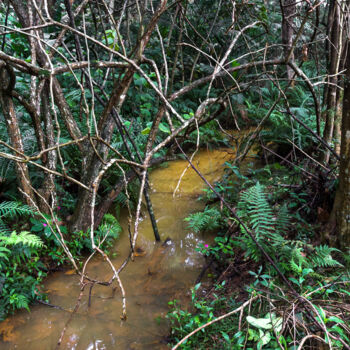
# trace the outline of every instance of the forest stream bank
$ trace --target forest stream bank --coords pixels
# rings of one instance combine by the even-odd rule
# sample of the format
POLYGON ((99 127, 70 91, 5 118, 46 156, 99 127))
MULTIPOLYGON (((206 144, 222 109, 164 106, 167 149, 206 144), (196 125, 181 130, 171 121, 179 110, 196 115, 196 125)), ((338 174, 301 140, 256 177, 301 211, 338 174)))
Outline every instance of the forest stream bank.
MULTIPOLYGON (((168 331, 168 325, 165 319, 168 308, 167 302, 175 298, 184 300, 193 286, 204 262, 202 255, 195 250, 199 244, 211 243, 212 237, 200 234, 195 234, 188 229, 184 218, 190 214, 203 209, 204 204, 197 200, 205 185, 190 167, 182 179, 178 192, 173 196, 174 190, 183 171, 188 165, 187 161, 177 160, 168 163, 168 167, 160 167, 152 172, 150 176, 152 202, 163 242, 168 238, 172 240, 162 244, 154 242, 153 232, 148 215, 143 218, 140 227, 140 235, 137 246, 143 251, 137 255, 134 262, 130 262, 120 275, 126 292, 127 308, 127 321, 120 321, 122 303, 118 287, 114 292, 111 287, 95 286, 91 292, 91 306, 89 307, 89 287, 85 290, 79 309, 67 327, 60 349, 167 349, 164 338, 168 331)), ((58 309, 39 305, 32 306, 30 312, 24 311, 18 312, 0 324, 1 341, 0 346, 2 350, 17 349, 54 349, 75 305, 79 292, 79 277, 72 271, 53 273, 45 282, 45 291, 48 295, 50 303, 62 307, 58 309)), ((220 179, 224 170, 224 163, 234 157, 228 149, 218 150, 200 150, 194 159, 194 163, 211 183, 220 179)), ((117 252, 117 257, 112 260, 117 267, 122 263, 129 251, 129 242, 127 226, 127 214, 119 220, 124 230, 111 252, 117 252)), ((109 266, 100 259, 95 259, 89 266, 88 274, 101 280, 108 280, 111 274, 109 266)))

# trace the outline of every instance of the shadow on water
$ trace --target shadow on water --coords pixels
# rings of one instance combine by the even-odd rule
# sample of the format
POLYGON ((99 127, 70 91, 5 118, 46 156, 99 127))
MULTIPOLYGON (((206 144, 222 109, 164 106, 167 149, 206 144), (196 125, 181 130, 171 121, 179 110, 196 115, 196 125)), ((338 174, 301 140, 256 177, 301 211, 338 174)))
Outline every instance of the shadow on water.
MULTIPOLYGON (((183 219, 191 213, 202 209, 204 204, 196 200, 204 185, 192 169, 188 170, 181 183, 179 190, 173 198, 173 192, 183 170, 187 165, 186 161, 178 160, 169 163, 168 168, 158 168, 151 173, 150 178, 152 193, 152 201, 162 239, 171 238, 170 244, 155 243, 149 218, 145 216, 141 223, 138 241, 139 253, 134 262, 130 262, 120 275, 126 292, 127 300, 127 322, 121 321, 121 300, 119 290, 114 293, 110 287, 94 286, 92 290, 91 307, 88 307, 89 287, 85 291, 79 311, 74 316, 65 334, 61 349, 169 349, 162 341, 162 337, 168 333, 168 326, 164 318, 168 310, 167 302, 175 298, 184 300, 195 280, 203 263, 203 259, 195 248, 211 238, 195 234, 187 229, 183 219)), ((2 350, 16 349, 37 350, 55 349, 59 337, 79 294, 79 278, 70 271, 53 273, 45 282, 45 288, 49 296, 50 303, 61 306, 65 311, 37 305, 32 307, 30 313, 23 311, 17 313, 0 324, 1 341, 0 346, 2 350)), ((211 183, 221 178, 223 172, 223 163, 233 157, 223 149, 210 151, 199 151, 193 162, 200 169, 211 183)), ((129 253, 129 242, 127 232, 127 219, 122 217, 123 232, 114 249, 118 256, 112 261, 118 267, 129 253)), ((110 278, 111 272, 107 264, 101 259, 96 259, 89 264, 88 272, 90 276, 103 280, 110 278)))

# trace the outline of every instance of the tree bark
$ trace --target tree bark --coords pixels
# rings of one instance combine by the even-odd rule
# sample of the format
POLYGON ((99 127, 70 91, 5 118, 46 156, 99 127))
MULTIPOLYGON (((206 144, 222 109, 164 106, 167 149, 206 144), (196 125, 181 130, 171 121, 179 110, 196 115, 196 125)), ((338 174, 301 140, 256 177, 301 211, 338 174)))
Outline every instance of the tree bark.
MULTIPOLYGON (((3 64, 0 68, 0 80, 2 83, 0 87, 0 103, 6 123, 8 133, 12 147, 20 154, 24 154, 24 149, 20 130, 11 93, 15 82, 10 81, 16 77, 7 74, 12 71, 14 75, 13 69, 9 67, 6 69, 3 64), (9 85, 12 85, 11 90, 9 85)), ((31 186, 31 181, 29 176, 28 165, 24 162, 19 162, 15 161, 15 168, 19 186, 23 192, 23 199, 25 203, 31 206, 35 203, 35 198, 33 190, 31 186)))
POLYGON ((341 152, 340 161, 339 182, 339 186, 337 190, 333 211, 336 220, 337 228, 336 244, 340 247, 344 249, 350 246, 350 49, 350 40, 347 38, 347 56, 345 65, 346 71, 346 75, 344 85, 343 106, 342 115, 341 138, 341 152))
MULTIPOLYGON (((50 101, 48 91, 48 85, 46 82, 46 86, 43 90, 41 98, 42 104, 42 118, 44 122, 45 130, 45 135, 46 147, 49 148, 53 147, 55 143, 54 127, 49 105, 50 101)), ((38 202, 40 210, 48 214, 50 213, 50 208, 46 205, 58 204, 54 202, 56 201, 55 188, 54 175, 48 172, 45 172, 43 184, 39 191, 43 198, 38 198, 38 202), (49 202, 51 197, 51 203, 49 202)), ((57 163, 57 150, 53 150, 48 152, 45 158, 45 164, 48 169, 55 171, 57 163)))
MULTIPOLYGON (((323 139, 329 144, 332 140, 337 112, 339 108, 338 77, 341 52, 341 33, 342 33, 340 24, 341 20, 341 15, 340 6, 336 0, 331 0, 328 19, 329 42, 328 73, 328 81, 326 97, 326 118, 325 127, 323 135, 323 139)), ((329 161, 330 152, 327 150, 321 154, 321 161, 328 163, 329 161)))
MULTIPOLYGON (((288 56, 291 61, 295 60, 294 59, 294 53, 289 57, 290 52, 292 48, 293 40, 293 25, 296 9, 296 0, 284 0, 282 7, 282 42, 284 51, 284 55, 287 60, 288 56)), ((292 80, 294 73, 292 69, 288 65, 286 66, 288 82, 292 80)))

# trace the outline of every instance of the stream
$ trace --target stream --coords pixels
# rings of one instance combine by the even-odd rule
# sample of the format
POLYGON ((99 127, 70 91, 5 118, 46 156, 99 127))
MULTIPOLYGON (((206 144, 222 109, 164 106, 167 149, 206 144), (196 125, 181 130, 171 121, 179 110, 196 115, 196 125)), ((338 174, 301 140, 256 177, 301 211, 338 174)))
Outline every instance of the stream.
MULTIPOLYGON (((175 196, 173 192, 181 174, 188 164, 185 160, 177 160, 168 163, 168 167, 159 167, 150 173, 150 182, 152 191, 151 198, 162 241, 171 237, 171 244, 155 244, 150 219, 145 215, 140 223, 138 245, 145 253, 135 258, 134 262, 130 261, 120 275, 126 293, 127 311, 127 321, 119 319, 122 313, 120 293, 118 287, 113 295, 111 287, 93 286, 90 307, 88 307, 89 288, 85 289, 79 309, 67 327, 60 349, 79 349, 83 350, 104 349, 170 349, 163 340, 169 330, 169 326, 164 318, 169 309, 167 303, 174 298, 184 300, 189 294, 204 262, 203 256, 195 250, 199 243, 211 243, 212 237, 195 234, 187 229, 187 224, 184 220, 189 214, 203 209, 204 204, 197 199, 205 185, 192 169, 188 169, 175 196)), ((21 311, 10 317, 0 324, 0 349, 41 350, 55 349, 59 338, 79 295, 79 277, 70 270, 65 272, 57 272, 52 274, 45 280, 44 289, 48 294, 50 304, 61 306, 64 310, 57 309, 42 305, 33 305, 30 311, 21 311)), ((211 183, 220 179, 224 170, 223 163, 233 158, 232 149, 221 149, 217 150, 200 150, 192 161, 211 183)), ((112 260, 115 266, 119 267, 129 253, 129 243, 126 214, 120 220, 123 230, 113 249, 118 255, 112 260)), ((88 274, 100 280, 108 280, 111 276, 110 267, 99 257, 88 264, 88 274)))

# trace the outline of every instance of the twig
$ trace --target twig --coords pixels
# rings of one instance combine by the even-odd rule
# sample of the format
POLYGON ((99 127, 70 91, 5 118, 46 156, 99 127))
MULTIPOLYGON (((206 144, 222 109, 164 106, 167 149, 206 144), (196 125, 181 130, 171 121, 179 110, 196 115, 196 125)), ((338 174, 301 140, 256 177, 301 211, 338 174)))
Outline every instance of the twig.
POLYGON ((258 298, 257 297, 257 296, 251 298, 239 307, 238 308, 215 319, 199 327, 187 335, 176 344, 171 350, 175 350, 188 339, 193 335, 200 331, 201 330, 217 322, 234 314, 242 310, 253 301, 258 298))

